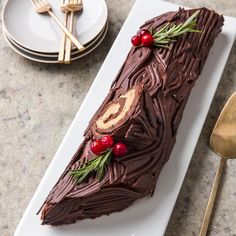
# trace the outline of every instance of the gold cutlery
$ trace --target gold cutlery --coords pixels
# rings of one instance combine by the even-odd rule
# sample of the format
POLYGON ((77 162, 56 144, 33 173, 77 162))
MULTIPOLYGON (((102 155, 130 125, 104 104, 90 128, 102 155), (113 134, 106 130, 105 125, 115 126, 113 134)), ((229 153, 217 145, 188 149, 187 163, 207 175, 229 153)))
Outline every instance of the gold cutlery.
POLYGON ((236 158, 236 93, 234 93, 229 99, 223 109, 216 123, 210 138, 210 145, 212 149, 215 153, 221 157, 220 164, 217 171, 213 184, 207 207, 205 213, 199 236, 206 236, 208 227, 210 221, 213 208, 221 178, 226 164, 227 159, 231 159, 236 158))
MULTIPOLYGON (((65 13, 64 18, 65 25, 68 27, 70 32, 73 33, 74 15, 75 12, 78 12, 82 10, 83 8, 82 0, 62 0, 61 3, 61 10, 65 13), (68 25, 68 18, 70 14, 70 20, 68 25)), ((61 63, 69 64, 71 61, 71 40, 68 38, 67 38, 65 34, 63 34, 59 55, 58 61, 61 63)), ((86 49, 84 48, 79 51, 86 49)))
MULTIPOLYGON (((74 20, 75 12, 81 11, 83 9, 82 0, 69 0, 69 8, 71 13, 70 16, 69 29, 72 33, 73 31, 74 20)), ((70 63, 71 59, 71 48, 72 46, 71 41, 67 36, 66 40, 65 57, 65 63, 70 63)))
POLYGON ((47 13, 55 20, 58 25, 70 39, 79 50, 83 50, 84 48, 75 37, 63 24, 55 15, 52 11, 52 7, 51 6, 47 1, 48 0, 31 0, 34 7, 37 13, 41 14, 43 13, 47 13))
MULTIPOLYGON (((66 35, 63 31, 62 40, 61 38, 61 43, 59 51, 58 59, 58 63, 64 63, 65 51, 66 35)), ((64 24, 67 28, 68 14, 69 14, 67 10, 64 9, 65 4, 66 6, 66 1, 69 1, 67 0, 61 0, 60 8, 63 9, 64 15, 64 24)))

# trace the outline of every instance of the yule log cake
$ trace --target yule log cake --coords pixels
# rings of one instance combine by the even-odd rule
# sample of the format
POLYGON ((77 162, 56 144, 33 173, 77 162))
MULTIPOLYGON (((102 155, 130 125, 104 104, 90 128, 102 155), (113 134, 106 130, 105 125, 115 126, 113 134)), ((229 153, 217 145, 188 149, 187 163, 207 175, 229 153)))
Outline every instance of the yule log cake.
POLYGON ((168 12, 146 22, 132 39, 133 46, 128 55, 104 102, 95 114, 84 134, 84 140, 56 184, 47 197, 40 211, 43 224, 55 225, 68 224, 87 218, 95 218, 105 214, 121 211, 129 206, 136 200, 153 194, 158 177, 163 167, 168 160, 176 138, 176 134, 182 115, 185 106, 191 91, 202 70, 204 64, 215 39, 220 32, 224 21, 222 16, 205 8, 188 10, 180 9, 175 12, 168 12))

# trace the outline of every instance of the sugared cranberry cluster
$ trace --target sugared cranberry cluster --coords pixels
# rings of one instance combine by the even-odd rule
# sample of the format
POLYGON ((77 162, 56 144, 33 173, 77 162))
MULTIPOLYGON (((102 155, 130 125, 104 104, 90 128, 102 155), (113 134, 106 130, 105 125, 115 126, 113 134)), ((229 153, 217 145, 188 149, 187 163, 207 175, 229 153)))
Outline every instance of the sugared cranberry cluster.
POLYGON ((154 38, 152 34, 151 34, 149 30, 144 29, 140 31, 137 34, 131 38, 131 42, 133 45, 134 46, 144 46, 148 47, 153 45, 154 38))
POLYGON ((108 150, 108 149, 112 149, 112 153, 117 157, 119 157, 124 156, 127 152, 127 147, 126 145, 122 143, 118 143, 114 145, 114 141, 112 136, 108 135, 107 135, 105 136, 104 136, 100 139, 93 141, 91 145, 91 149, 94 154, 99 155, 104 152, 108 150))

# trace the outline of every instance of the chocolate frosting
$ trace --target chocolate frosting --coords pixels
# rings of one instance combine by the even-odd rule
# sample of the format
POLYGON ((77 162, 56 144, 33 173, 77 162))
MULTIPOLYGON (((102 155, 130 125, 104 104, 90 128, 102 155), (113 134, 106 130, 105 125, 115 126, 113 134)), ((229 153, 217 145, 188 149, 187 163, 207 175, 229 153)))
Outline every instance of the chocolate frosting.
MULTIPOLYGON (((201 8, 197 20, 197 29, 201 30, 201 33, 187 33, 177 38, 176 42, 172 43, 169 48, 147 47, 132 47, 117 77, 114 81, 107 97, 92 119, 84 135, 84 141, 80 146, 57 183, 49 194, 42 207, 41 214, 42 224, 59 225, 72 223, 85 218, 95 218, 104 214, 120 211, 126 208, 136 200, 153 194, 157 179, 164 165, 168 160, 176 138, 176 132, 182 116, 183 111, 192 88, 202 70, 204 63, 216 37, 220 33, 224 20, 222 16, 205 8, 201 8), (128 147, 128 153, 119 159, 114 158, 108 167, 104 178, 100 183, 95 176, 91 176, 83 183, 77 184, 70 174, 70 170, 79 168, 84 162, 85 158, 92 159, 94 155, 90 149, 91 141, 106 134, 111 134, 116 142, 120 141, 125 143, 128 147), (109 103, 116 102, 122 106, 122 96, 135 86, 139 93, 135 101, 135 108, 126 114, 122 122, 117 122, 112 129, 104 130, 98 128, 96 122, 107 108, 109 103)), ((175 12, 168 12, 146 22, 140 29, 158 29, 168 22, 179 24, 189 18, 197 9, 188 10, 180 9, 175 12)), ((113 114, 108 119, 112 119, 118 114, 113 114)))

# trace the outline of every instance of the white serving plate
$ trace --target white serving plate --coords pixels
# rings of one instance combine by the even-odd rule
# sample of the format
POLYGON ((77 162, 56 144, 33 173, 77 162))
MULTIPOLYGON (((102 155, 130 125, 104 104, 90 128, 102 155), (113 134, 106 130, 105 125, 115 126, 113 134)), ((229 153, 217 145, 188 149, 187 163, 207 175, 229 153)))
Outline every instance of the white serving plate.
MULTIPOLYGON (((53 19, 47 14, 38 14, 34 9, 30 0, 7 0, 3 8, 2 17, 3 26, 12 39, 22 46, 34 51, 48 53, 58 53, 60 46, 62 32, 53 19)), ((105 0, 96 0, 96 7, 94 0, 83 0, 83 12, 76 14, 75 35, 82 44, 86 44, 96 37, 102 29, 106 23, 108 14, 105 0)), ((60 0, 47 0, 52 6, 53 11, 61 20, 63 22, 64 15, 60 9, 60 0)))
MULTIPOLYGON (((15 52, 24 57, 30 60, 42 63, 58 64, 58 55, 53 57, 51 55, 50 57, 42 55, 38 55, 34 53, 29 52, 24 49, 23 49, 16 44, 7 34, 3 28, 3 34, 8 44, 15 52)), ((91 43, 83 52, 76 51, 78 52, 72 52, 71 57, 71 61, 72 61, 76 60, 85 56, 97 48, 101 43, 105 37, 108 29, 108 23, 107 23, 104 29, 99 36, 94 39, 96 39, 95 42, 91 43)))
POLYGON ((159 236, 164 234, 166 228, 182 184, 203 125, 222 74, 233 43, 235 38, 236 31, 235 27, 236 23, 236 19, 225 16, 225 23, 223 31, 216 41, 205 64, 204 69, 191 94, 188 102, 186 106, 180 126, 178 130, 177 141, 172 152, 170 159, 163 169, 157 183, 155 193, 153 197, 139 200, 134 205, 119 213, 114 213, 109 216, 103 216, 94 220, 84 220, 72 225, 56 227, 45 226, 41 226, 39 217, 36 214, 51 189, 57 181, 60 176, 81 142, 83 138, 83 133, 89 121, 106 96, 113 81, 120 69, 131 47, 130 40, 131 36, 135 34, 139 26, 146 20, 165 12, 172 10, 177 10, 179 6, 158 0, 137 0, 112 47, 86 97, 74 119, 54 158, 40 184, 24 214, 15 232, 15 236, 108 236, 159 236))

